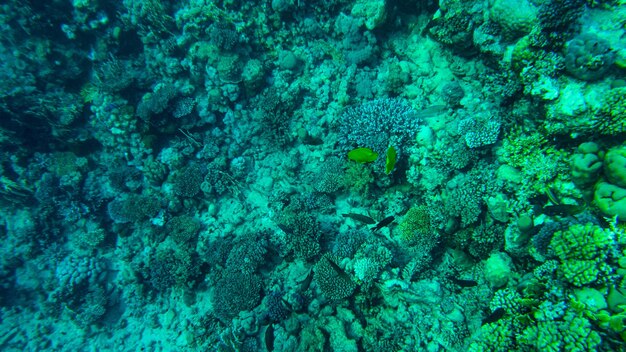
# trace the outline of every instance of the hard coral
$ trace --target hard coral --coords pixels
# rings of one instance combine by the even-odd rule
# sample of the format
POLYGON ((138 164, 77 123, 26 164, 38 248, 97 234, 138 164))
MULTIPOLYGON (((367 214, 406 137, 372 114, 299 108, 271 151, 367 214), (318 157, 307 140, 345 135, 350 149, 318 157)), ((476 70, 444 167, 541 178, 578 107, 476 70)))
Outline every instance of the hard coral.
POLYGON ((260 297, 262 283, 260 278, 253 274, 238 272, 227 272, 223 278, 217 283, 211 300, 212 300, 215 315, 223 321, 227 321, 239 314, 239 312, 254 308, 260 301, 260 297))
POLYGON ((612 270, 607 262, 613 249, 614 239, 611 231, 602 228, 596 225, 589 223, 585 225, 577 224, 571 226, 566 230, 557 231, 551 240, 550 247, 554 253, 561 261, 560 270, 567 281, 576 286, 581 286, 593 283, 608 275, 612 270))
POLYGON ((623 133, 626 133, 626 87, 618 87, 610 90, 605 97, 604 102, 598 113, 594 117, 595 130, 605 135, 615 135, 623 133))
POLYGON ((346 139, 342 142, 347 149, 359 147, 366 147, 383 156, 390 144, 397 148, 402 148, 415 134, 420 121, 415 110, 406 100, 398 99, 379 99, 346 109, 341 118, 340 134, 346 139))
POLYGON ((132 195, 111 201, 108 205, 108 213, 111 219, 117 223, 125 223, 142 221, 154 216, 158 213, 160 206, 158 199, 150 196, 138 195, 132 195))
POLYGON ((579 317, 572 314, 567 314, 562 320, 548 321, 542 321, 535 325, 529 326, 520 337, 521 344, 527 347, 532 347, 537 350, 544 351, 590 351, 595 350, 601 341, 600 335, 592 329, 589 320, 583 317, 579 317))
POLYGON ((428 234, 431 230, 430 217, 428 210, 425 206, 417 206, 409 209, 399 226, 401 233, 403 239, 410 243, 414 243, 419 241, 420 237, 428 234))
POLYGON ((329 254, 325 254, 315 266, 314 275, 315 280, 320 289, 326 297, 332 300, 338 300, 351 296, 356 286, 356 285, 348 275, 343 270, 338 268, 337 263, 337 258, 329 254))
POLYGON ((606 41, 590 33, 585 33, 579 35, 567 43, 565 47, 565 65, 568 73, 579 79, 587 81, 593 81, 603 78, 612 66, 615 61, 615 54, 606 41))
POLYGON ((176 194, 185 197, 193 197, 200 191, 201 187, 204 177, 202 170, 198 166, 194 165, 190 165, 180 170, 174 180, 174 185, 173 189, 176 194))

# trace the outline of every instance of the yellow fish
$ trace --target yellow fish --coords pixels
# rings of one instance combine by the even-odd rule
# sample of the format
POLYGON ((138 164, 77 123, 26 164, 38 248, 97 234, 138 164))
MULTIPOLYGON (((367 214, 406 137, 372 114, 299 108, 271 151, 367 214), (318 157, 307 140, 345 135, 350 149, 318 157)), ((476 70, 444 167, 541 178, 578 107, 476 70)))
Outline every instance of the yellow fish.
POLYGON ((394 167, 396 162, 397 153, 394 147, 390 146, 387 151, 386 156, 386 161, 385 170, 386 174, 390 174, 394 167))
POLYGON ((368 148, 357 148, 353 150, 351 150, 348 154, 348 158, 351 160, 361 163, 367 163, 372 162, 376 160, 378 156, 378 154, 372 150, 368 148))

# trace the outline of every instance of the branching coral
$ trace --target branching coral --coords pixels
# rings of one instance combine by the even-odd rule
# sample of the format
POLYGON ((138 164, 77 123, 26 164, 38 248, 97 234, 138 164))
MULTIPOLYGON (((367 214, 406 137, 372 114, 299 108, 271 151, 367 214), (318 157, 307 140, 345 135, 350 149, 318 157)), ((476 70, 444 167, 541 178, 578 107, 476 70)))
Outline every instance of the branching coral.
POLYGON ((604 103, 598 112, 594 117, 595 130, 599 131, 601 134, 610 135, 615 135, 626 132, 626 87, 619 87, 610 90, 605 97, 604 103))
POLYGON ((351 277, 337 265, 337 258, 329 254, 325 254, 315 266, 314 275, 315 282, 326 297, 332 300, 338 300, 351 296, 356 286, 351 277))
POLYGON ((252 274, 239 272, 227 272, 223 278, 218 283, 215 288, 212 298, 213 305, 216 316, 223 321, 227 321, 234 317, 242 311, 254 308, 260 301, 260 296, 262 284, 261 279, 257 276, 252 274))
POLYGON ((393 145, 397 148, 402 148, 406 142, 415 135, 420 120, 417 113, 407 101, 399 99, 379 99, 349 108, 342 114, 340 131, 345 139, 344 144, 347 149, 358 147, 368 147, 380 155, 384 155, 389 145, 393 145))
POLYGON ((156 215, 160 209, 160 205, 157 199, 151 196, 135 195, 134 194, 111 201, 108 205, 108 213, 111 219, 117 223, 140 222, 156 215))
POLYGON ((180 170, 176 175, 174 182, 174 192, 179 195, 185 197, 192 197, 199 193, 201 189, 201 185, 203 181, 204 177, 203 173, 200 167, 194 165, 190 165, 180 170))

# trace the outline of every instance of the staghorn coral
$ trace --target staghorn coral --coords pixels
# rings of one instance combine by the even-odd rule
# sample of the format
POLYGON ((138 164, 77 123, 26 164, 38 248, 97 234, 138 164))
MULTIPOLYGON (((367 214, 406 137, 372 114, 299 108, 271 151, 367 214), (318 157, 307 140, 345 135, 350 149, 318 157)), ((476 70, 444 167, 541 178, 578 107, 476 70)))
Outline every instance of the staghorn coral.
POLYGON ((158 249, 146 266, 142 268, 141 272, 146 279, 149 287, 158 292, 164 292, 174 287, 185 288, 191 288, 195 283, 195 279, 199 272, 198 256, 186 250, 175 250, 168 247, 163 249, 158 249))
POLYGON ((324 161, 312 178, 313 184, 317 192, 319 192, 331 194, 336 192, 345 185, 345 162, 336 157, 331 157, 324 161))
POLYGON ((289 205, 282 210, 276 220, 285 234, 285 248, 286 252, 292 252, 296 257, 307 259, 315 256, 320 253, 321 248, 319 239, 321 234, 319 224, 316 219, 311 213, 319 209, 318 197, 307 197, 297 194, 288 198, 289 205))
POLYGON ((432 25, 429 29, 429 33, 436 40, 455 49, 459 52, 464 53, 471 52, 473 30, 477 24, 472 19, 471 15, 463 6, 463 2, 459 1, 452 1, 443 12, 443 15, 432 21, 432 25))
POLYGON ((549 246, 555 232, 563 230, 567 228, 567 224, 560 222, 547 221, 543 225, 535 235, 531 238, 531 242, 538 255, 545 256, 548 254, 549 246))
POLYGON ((236 179, 227 172, 226 173, 227 167, 225 158, 217 158, 207 165, 207 172, 203 180, 200 185, 200 189, 207 195, 214 196, 220 196, 227 193, 227 192, 233 195, 238 195, 240 192, 240 187, 236 179))
POLYGON ((504 226, 496 222, 483 222, 476 226, 471 233, 471 239, 468 246, 468 252, 472 255, 478 258, 485 258, 495 249, 502 247, 503 243, 502 233, 504 232, 504 226))
POLYGON ((486 184, 482 184, 479 178, 470 174, 459 174, 448 182, 443 193, 444 207, 447 213, 452 216, 461 218, 461 226, 465 227, 477 221, 483 210, 483 196, 486 191, 486 184))
POLYGON ((289 315, 289 311, 286 307, 283 301, 284 299, 284 293, 276 290, 269 293, 266 297, 265 303, 267 310, 267 315, 270 320, 274 322, 280 322, 286 319, 289 315))
POLYGON ((256 272, 263 262, 266 254, 267 254, 267 242, 265 233, 261 233, 259 234, 250 234, 246 235, 234 242, 233 247, 228 255, 226 262, 226 268, 231 271, 235 271, 250 274, 256 272))
POLYGON ((354 256, 357 250, 366 240, 370 232, 366 229, 362 228, 360 229, 349 229, 345 231, 339 231, 336 236, 333 243, 332 248, 332 252, 337 255, 345 258, 354 256))
POLYGON ((152 115, 160 114, 168 108, 171 102, 178 94, 173 84, 167 83, 156 84, 152 92, 146 93, 142 98, 137 107, 136 113, 142 120, 149 121, 152 115))
POLYGON ((547 0, 542 2, 538 9, 537 15, 540 23, 541 32, 536 35, 541 35, 541 38, 537 38, 537 41, 549 43, 553 45, 559 46, 563 44, 564 40, 576 30, 578 26, 578 21, 583 12, 585 5, 585 0, 564 0, 560 1, 554 0, 547 0))
POLYGON ((360 283, 368 284, 374 281, 378 276, 382 268, 379 262, 369 257, 359 258, 354 261, 354 269, 355 277, 360 283))

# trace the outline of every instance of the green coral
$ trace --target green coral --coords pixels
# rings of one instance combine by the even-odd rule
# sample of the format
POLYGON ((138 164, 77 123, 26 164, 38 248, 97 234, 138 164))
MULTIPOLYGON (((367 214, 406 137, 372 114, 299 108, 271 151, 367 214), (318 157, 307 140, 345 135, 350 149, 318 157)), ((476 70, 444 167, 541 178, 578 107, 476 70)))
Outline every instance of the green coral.
POLYGON ((344 181, 347 187, 349 187, 351 191, 360 194, 368 194, 371 186, 374 181, 374 177, 371 169, 362 164, 358 163, 350 163, 346 171, 344 181))
POLYGON ((601 341, 600 335, 596 331, 592 330, 590 322, 586 319, 569 313, 561 320, 542 321, 527 327, 520 338, 520 343, 528 347, 532 346, 539 351, 594 351, 601 341))
POLYGON ((430 231, 430 217, 428 210, 425 206, 417 206, 411 208, 405 215, 402 221, 399 226, 400 231, 403 238, 404 239, 410 242, 420 235, 426 233, 430 231))
POLYGON ((613 217, 617 217, 620 221, 624 221, 626 218, 626 189, 617 186, 609 183, 600 181, 596 183, 594 190, 594 204, 598 207, 601 212, 607 216, 613 217))
POLYGON ((604 173, 606 177, 610 183, 622 188, 626 187, 626 146, 621 146, 612 148, 607 152, 604 158, 604 173))
POLYGON ((495 351, 510 351, 515 350, 515 338, 516 332, 510 321, 512 320, 504 319, 497 322, 484 325, 481 328, 481 338, 475 341, 469 346, 468 351, 472 352, 495 351))
POLYGON ((554 234, 550 246, 554 253, 560 260, 561 263, 559 268, 565 279, 570 283, 577 286, 581 286, 594 283, 600 278, 610 273, 612 270, 607 260, 614 243, 612 232, 590 223, 585 225, 577 224, 570 226, 567 230, 558 231, 554 234))
POLYGON ((611 314, 611 312, 604 310, 599 312, 592 315, 597 324, 605 330, 614 332, 618 334, 622 340, 626 342, 626 311, 611 314))
POLYGON ((522 187, 527 188, 531 187, 537 191, 541 191, 547 187, 548 182, 565 174, 569 168, 563 155, 557 149, 552 146, 547 145, 547 141, 544 136, 537 132, 527 133, 520 129, 513 129, 506 137, 503 142, 502 148, 499 152, 499 160, 504 163, 516 168, 522 172, 523 179, 528 181, 522 187), (527 160, 533 160, 530 164, 527 160))
POLYGON ((577 148, 577 152, 570 159, 571 172, 573 181, 578 185, 583 186, 592 185, 597 180, 602 169, 602 161, 598 155, 600 150, 598 145, 593 142, 584 142, 577 148))

